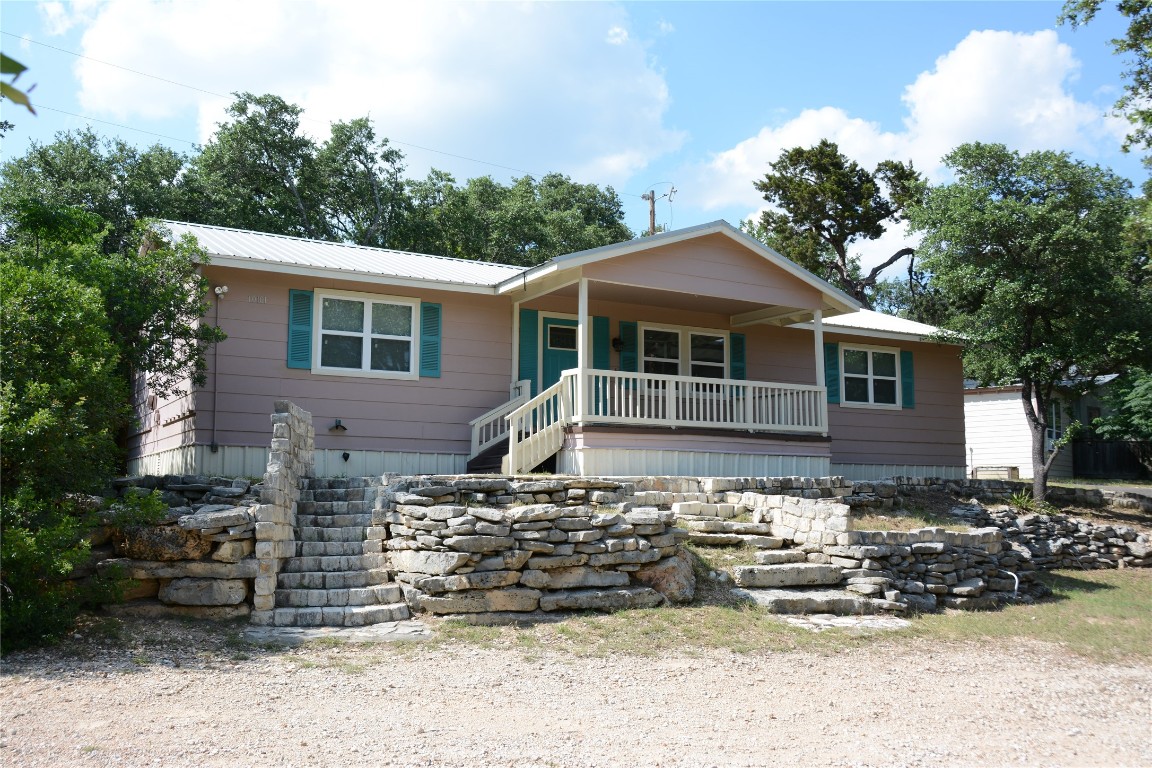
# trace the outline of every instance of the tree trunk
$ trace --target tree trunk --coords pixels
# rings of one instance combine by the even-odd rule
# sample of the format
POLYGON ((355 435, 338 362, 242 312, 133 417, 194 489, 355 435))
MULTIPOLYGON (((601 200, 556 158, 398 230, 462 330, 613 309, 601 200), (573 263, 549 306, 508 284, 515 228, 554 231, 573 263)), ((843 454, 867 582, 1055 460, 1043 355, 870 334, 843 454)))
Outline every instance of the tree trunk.
POLYGON ((1045 440, 1048 426, 1047 419, 1049 400, 1045 393, 1035 386, 1034 382, 1026 378, 1022 382, 1021 395, 1025 414, 1031 435, 1031 452, 1033 476, 1033 485, 1032 494, 1035 501, 1042 501, 1046 498, 1048 473, 1051 463, 1045 459, 1045 440))

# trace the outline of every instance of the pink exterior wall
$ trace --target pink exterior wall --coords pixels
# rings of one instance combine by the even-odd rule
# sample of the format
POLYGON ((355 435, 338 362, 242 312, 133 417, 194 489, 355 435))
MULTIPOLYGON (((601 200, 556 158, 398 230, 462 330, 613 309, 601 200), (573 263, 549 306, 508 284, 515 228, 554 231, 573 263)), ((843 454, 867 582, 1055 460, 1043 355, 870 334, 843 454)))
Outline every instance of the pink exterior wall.
MULTIPOLYGON (((470 442, 469 421, 508 399, 511 365, 511 307, 506 299, 490 296, 401 288, 210 267, 204 270, 213 285, 228 284, 229 290, 219 305, 219 324, 229 337, 208 355, 210 374, 207 386, 196 394, 195 443, 209 444, 214 434, 218 445, 266 446, 271 432, 269 417, 276 399, 288 399, 314 415, 317 449, 396 451, 435 453, 468 453, 470 442), (442 304, 441 377, 400 380, 323 375, 286 367, 288 289, 312 290, 328 288, 382 295, 410 297, 442 304), (339 417, 348 431, 331 433, 328 428, 339 417)), ((186 431, 163 430, 156 444, 189 439, 186 431)))
POLYGON ((825 341, 891 347, 912 351, 914 357, 915 409, 878 409, 853 407, 842 404, 829 406, 829 425, 832 438, 832 460, 834 464, 897 464, 965 467, 962 367, 957 346, 887 340, 825 333, 825 341))
POLYGON ((814 308, 822 306, 822 298, 819 291, 723 235, 716 234, 684 242, 671 244, 624 257, 595 263, 584 267, 584 276, 592 279, 700 295, 755 302, 766 305, 814 308))

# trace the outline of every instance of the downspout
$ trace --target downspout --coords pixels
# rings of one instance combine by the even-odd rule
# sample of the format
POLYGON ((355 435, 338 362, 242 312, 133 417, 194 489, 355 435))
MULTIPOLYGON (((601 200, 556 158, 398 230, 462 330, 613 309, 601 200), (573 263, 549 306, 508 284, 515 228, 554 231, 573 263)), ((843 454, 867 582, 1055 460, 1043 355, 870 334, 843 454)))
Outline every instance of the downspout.
MULTIPOLYGON (((218 383, 219 368, 218 363, 219 343, 213 345, 212 406, 212 424, 210 450, 213 455, 219 451, 219 446, 217 442, 217 417, 218 383)), ((213 289, 216 296, 216 300, 214 308, 214 325, 219 328, 219 308, 224 296, 228 291, 228 285, 220 285, 213 289)))

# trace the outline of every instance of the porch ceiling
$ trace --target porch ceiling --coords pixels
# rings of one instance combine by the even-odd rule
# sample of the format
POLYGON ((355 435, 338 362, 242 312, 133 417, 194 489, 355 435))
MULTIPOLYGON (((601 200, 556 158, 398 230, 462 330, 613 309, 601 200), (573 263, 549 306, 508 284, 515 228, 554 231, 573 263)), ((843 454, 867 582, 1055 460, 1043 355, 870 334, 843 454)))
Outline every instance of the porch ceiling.
MULTIPOLYGON (((606 282, 589 281, 589 296, 592 301, 602 301, 673 309, 679 311, 727 314, 733 326, 751 325, 757 323, 783 325, 812 319, 812 309, 763 304, 755 302, 606 282)), ((578 284, 573 283, 556 288, 547 295, 571 300, 574 304, 578 301, 578 284)), ((837 310, 827 307, 824 315, 838 314, 837 310)))

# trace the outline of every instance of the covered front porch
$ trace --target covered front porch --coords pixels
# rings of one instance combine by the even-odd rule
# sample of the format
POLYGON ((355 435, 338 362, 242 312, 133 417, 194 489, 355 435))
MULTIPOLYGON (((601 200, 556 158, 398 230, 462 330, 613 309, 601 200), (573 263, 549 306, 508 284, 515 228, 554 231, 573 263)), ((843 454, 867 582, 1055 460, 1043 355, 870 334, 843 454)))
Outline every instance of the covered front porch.
POLYGON ((501 285, 498 290, 514 298, 513 371, 512 399, 473 422, 472 459, 507 440, 503 472, 527 473, 556 457, 553 467, 561 472, 628 474, 737 471, 742 467, 778 474, 818 474, 828 463, 828 415, 822 318, 856 310, 851 298, 726 224, 720 223, 562 257, 501 285), (811 323, 812 331, 778 329, 800 322, 811 323), (807 463, 750 459, 756 457, 803 458, 807 463), (718 466, 717 455, 729 456, 718 466), (597 467, 588 466, 594 453, 597 467))

